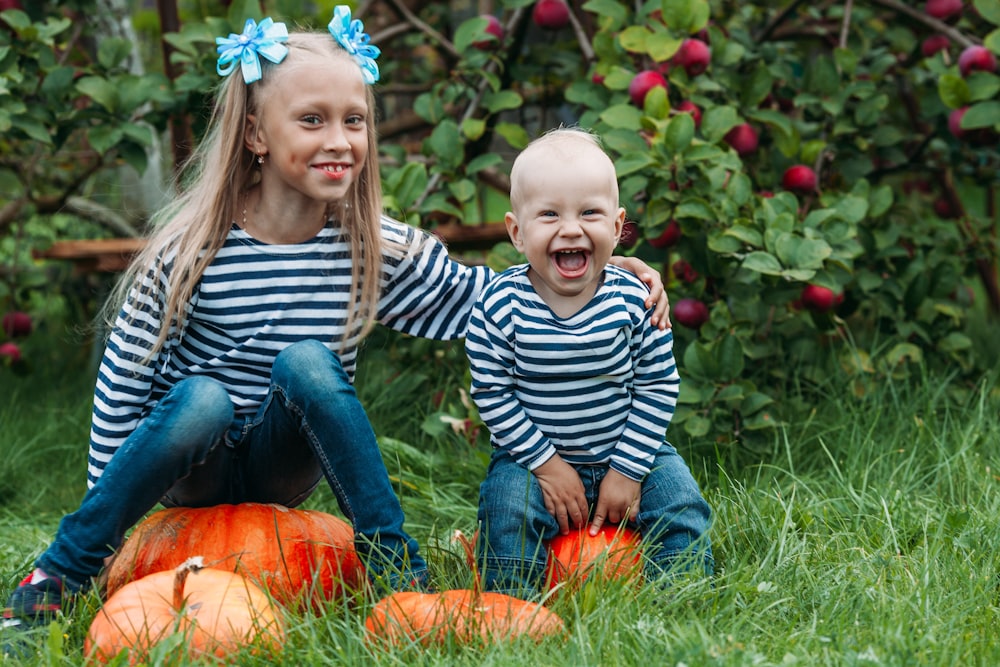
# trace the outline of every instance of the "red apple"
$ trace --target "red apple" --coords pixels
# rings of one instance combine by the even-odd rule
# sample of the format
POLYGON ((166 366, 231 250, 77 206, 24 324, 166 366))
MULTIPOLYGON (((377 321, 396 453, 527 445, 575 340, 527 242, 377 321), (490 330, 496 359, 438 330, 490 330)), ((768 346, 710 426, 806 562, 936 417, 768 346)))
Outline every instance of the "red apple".
POLYGON ((943 219, 956 219, 960 217, 960 213, 956 211, 948 199, 944 197, 940 197, 933 202, 932 207, 937 216, 943 219))
POLYGON ((681 229, 676 220, 671 220, 661 234, 648 242, 655 248, 666 248, 675 245, 680 239, 682 234, 681 229))
POLYGON ((963 77, 967 77, 971 72, 976 71, 995 72, 997 68, 997 61, 996 57, 990 50, 983 46, 979 45, 971 45, 962 51, 959 57, 959 69, 963 77))
POLYGON ((684 40, 680 48, 673 58, 673 62, 684 68, 690 78, 705 72, 711 60, 711 52, 709 47, 703 40, 691 38, 684 40))
POLYGON ((947 36, 942 34, 937 34, 926 38, 921 45, 921 51, 924 57, 930 57, 939 52, 947 50, 950 46, 951 42, 947 36))
POLYGON ((0 11, 2 11, 14 9, 23 11, 23 6, 20 0, 0 0, 0 11))
POLYGON ((967 131, 961 128, 961 121, 969 107, 965 106, 965 107, 956 108, 949 113, 948 122, 949 131, 958 139, 962 139, 966 137, 967 131))
POLYGON ((18 311, 13 311, 4 315, 2 321, 2 328, 6 335, 12 337, 19 337, 29 335, 32 329, 32 318, 26 313, 18 311))
POLYGON ((21 353, 20 349, 16 343, 8 341, 0 344, 0 360, 8 360, 9 363, 15 363, 21 360, 21 353))
POLYGON ((808 284, 803 289, 800 299, 803 306, 811 310, 818 312, 827 312, 834 308, 839 302, 838 295, 828 288, 823 286, 812 284, 808 284))
POLYGON ((684 113, 690 113, 693 117, 696 128, 700 127, 702 112, 698 106, 689 100, 685 100, 676 105, 675 110, 684 113))
POLYGON ((805 165, 794 165, 785 170, 782 180, 782 186, 787 190, 802 194, 808 194, 814 192, 817 184, 816 175, 813 169, 805 165))
POLYGON ((538 0, 533 8, 532 17, 536 25, 545 30, 558 30, 563 28, 568 25, 570 20, 569 9, 565 0, 538 0))
POLYGON ((680 300, 671 307, 671 318, 686 327, 698 330, 709 318, 709 310, 707 306, 699 300, 691 298, 685 298, 680 300))
POLYGON ((639 227, 634 221, 626 220, 623 225, 618 244, 625 249, 631 248, 636 244, 639 239, 639 227))
POLYGON ((490 39, 473 42, 473 46, 481 50, 488 50, 494 48, 499 42, 503 40, 504 34, 503 27, 500 21, 496 16, 489 14, 483 14, 479 18, 485 18, 488 23, 484 32, 495 37, 495 40, 490 39))
POLYGON ((758 146, 758 135, 755 129, 749 123, 745 123, 734 126, 725 136, 724 139, 740 156, 745 156, 754 152, 758 146))
POLYGON ((699 275, 695 269, 685 259, 677 259, 670 268, 676 277, 684 282, 689 284, 694 282, 698 279, 699 275))
POLYGON ((635 75, 629 85, 628 92, 632 102, 637 106, 642 107, 647 94, 653 87, 661 87, 667 90, 668 86, 667 81, 660 72, 653 70, 644 70, 635 75))
POLYGON ((962 0, 927 0, 925 7, 925 12, 929 15, 940 20, 944 20, 961 13, 963 8, 963 4, 962 0))

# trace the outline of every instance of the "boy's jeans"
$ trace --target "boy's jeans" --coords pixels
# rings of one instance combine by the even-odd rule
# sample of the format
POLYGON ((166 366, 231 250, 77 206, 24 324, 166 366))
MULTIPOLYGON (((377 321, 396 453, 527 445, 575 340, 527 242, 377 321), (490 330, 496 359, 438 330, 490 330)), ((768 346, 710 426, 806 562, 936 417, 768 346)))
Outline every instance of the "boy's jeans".
MULTIPOLYGON (((501 592, 519 597, 530 597, 538 594, 545 579, 547 559, 545 543, 559 533, 558 521, 546 510, 541 488, 533 474, 502 450, 494 450, 485 481, 481 484, 478 517, 481 533, 477 546, 485 590, 501 592)), ((711 521, 711 511, 682 457, 668 444, 664 444, 642 486, 638 513, 627 525, 640 531, 647 578, 654 579, 683 567, 702 566, 708 575, 714 568, 708 533, 711 521)), ((580 475, 590 507, 595 506, 600 483, 610 469, 595 466, 574 466, 580 475)))
POLYGON ((289 346, 275 358, 268 395, 254 417, 234 419, 233 404, 221 383, 206 377, 190 377, 174 385, 115 453, 96 484, 87 492, 78 510, 62 519, 54 542, 37 560, 35 565, 50 574, 61 576, 70 591, 82 589, 100 572, 105 558, 121 545, 125 532, 156 505, 202 507, 226 503, 273 502, 292 507, 300 503, 326 478, 342 510, 354 526, 356 547, 372 580, 382 577, 395 589, 402 577, 425 576, 426 564, 418 553, 417 543, 403 529, 403 511, 392 487, 371 426, 338 357, 317 341, 303 341, 289 346))

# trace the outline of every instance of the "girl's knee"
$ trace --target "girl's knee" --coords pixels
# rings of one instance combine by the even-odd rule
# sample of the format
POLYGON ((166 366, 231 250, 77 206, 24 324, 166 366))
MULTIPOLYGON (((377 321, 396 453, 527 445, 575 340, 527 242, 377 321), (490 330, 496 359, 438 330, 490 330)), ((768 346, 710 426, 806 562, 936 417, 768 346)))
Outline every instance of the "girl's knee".
POLYGON ((221 428, 227 428, 234 418, 234 409, 231 398, 223 385, 216 380, 205 376, 191 376, 180 381, 169 391, 163 402, 174 414, 196 414, 199 421, 219 424, 221 428))
POLYGON ((338 381, 348 384, 348 378, 341 364, 338 356, 317 340, 305 340, 294 343, 283 350, 277 355, 272 368, 272 379, 274 383, 285 388, 293 387, 301 383, 311 387, 321 382, 338 381))

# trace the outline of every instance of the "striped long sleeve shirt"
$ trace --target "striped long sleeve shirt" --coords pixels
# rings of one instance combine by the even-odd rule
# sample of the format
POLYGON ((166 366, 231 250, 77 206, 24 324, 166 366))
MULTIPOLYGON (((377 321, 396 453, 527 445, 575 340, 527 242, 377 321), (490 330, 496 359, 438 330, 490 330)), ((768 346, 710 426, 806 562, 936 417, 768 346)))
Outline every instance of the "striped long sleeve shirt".
MULTIPOLYGON (((235 226, 203 276, 187 308, 187 319, 182 331, 171 330, 166 343, 154 358, 146 360, 162 324, 160 319, 169 286, 165 281, 155 285, 149 298, 134 291, 122 309, 107 344, 96 382, 88 466, 88 486, 93 486, 118 448, 173 385, 188 376, 203 375, 216 379, 228 389, 237 416, 254 415, 268 392, 272 364, 279 351, 295 342, 314 338, 338 353, 347 374, 353 380, 361 322, 342 346, 351 277, 349 245, 335 224, 328 224, 315 238, 301 244, 265 245, 235 226)), ((378 307, 378 322, 407 334, 442 340, 464 337, 474 302, 494 273, 486 267, 469 267, 450 259, 442 243, 403 223, 383 217, 382 229, 386 244, 380 269, 382 294, 378 307)))
POLYGON ((680 381, 672 351, 672 333, 652 326, 644 301, 649 291, 633 274, 611 265, 605 268, 604 281, 588 304, 569 318, 559 319, 533 289, 527 275, 527 264, 507 269, 488 286, 473 311, 465 344, 472 373, 472 396, 490 433, 493 446, 503 449, 527 468, 534 469, 557 453, 573 465, 607 465, 631 479, 642 481, 662 443, 676 404, 680 381))

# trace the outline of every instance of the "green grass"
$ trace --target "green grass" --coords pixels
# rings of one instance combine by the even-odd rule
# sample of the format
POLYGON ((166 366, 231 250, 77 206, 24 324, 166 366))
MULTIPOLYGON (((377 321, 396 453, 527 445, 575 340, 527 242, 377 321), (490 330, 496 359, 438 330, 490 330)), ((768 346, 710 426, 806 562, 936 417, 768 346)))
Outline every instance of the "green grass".
MULTIPOLYGON (((719 570, 713 581, 687 580, 666 591, 601 582, 557 599, 552 607, 565 621, 568 635, 536 643, 524 640, 479 646, 379 646, 365 640, 364 618, 374 600, 363 597, 332 603, 324 616, 288 615, 288 641, 279 656, 239 654, 240 664, 453 665, 987 665, 1000 664, 1000 449, 1000 389, 994 377, 962 389, 942 377, 907 383, 881 382, 860 396, 833 381, 808 415, 776 434, 770 449, 738 469, 729 461, 745 461, 709 443, 688 442, 671 435, 699 478, 717 516, 712 540, 719 570)), ((466 413, 459 391, 466 385, 461 348, 377 336, 364 352, 358 390, 380 435, 387 462, 407 514, 408 526, 422 543, 439 586, 467 587, 473 579, 461 550, 449 540, 454 529, 470 534, 475 528, 476 493, 488 454, 482 435, 470 443, 464 435, 423 426, 438 407, 435 394, 442 391, 441 408, 459 416, 466 413)), ((0 407, 0 595, 6 596, 50 539, 62 514, 74 509, 82 496, 92 378, 86 368, 66 372, 54 364, 20 380, 0 379, 11 398, 0 407)), ((75 665, 83 662, 82 639, 100 600, 93 593, 38 643, 38 656, 25 664, 75 665)), ((325 487, 306 506, 337 513, 332 495, 325 487)), ((152 662, 174 665, 166 646, 152 662)))

